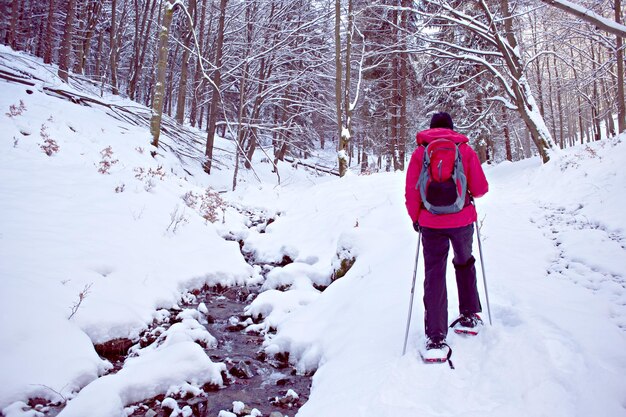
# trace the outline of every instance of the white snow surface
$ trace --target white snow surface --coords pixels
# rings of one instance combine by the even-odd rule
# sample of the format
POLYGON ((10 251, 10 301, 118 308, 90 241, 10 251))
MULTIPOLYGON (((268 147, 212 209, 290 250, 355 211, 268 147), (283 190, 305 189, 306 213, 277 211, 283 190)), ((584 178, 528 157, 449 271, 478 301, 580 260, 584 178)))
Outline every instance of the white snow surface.
MULTIPOLYGON (((222 154, 220 168, 207 177, 196 162, 179 158, 162 148, 156 158, 150 157, 149 131, 108 116, 101 107, 82 107, 44 94, 40 83, 28 95, 26 86, 0 81, 0 380, 0 411, 11 416, 39 415, 25 404, 29 398, 69 399, 62 416, 123 416, 125 406, 143 399, 211 381, 219 384, 223 364, 213 363, 197 342, 214 347, 215 339, 196 321, 206 309, 181 311, 182 322, 162 337, 159 344, 136 352, 118 373, 106 375, 111 365, 99 358, 92 345, 119 337, 133 338, 204 283, 240 285, 263 284, 263 291, 245 311, 265 318, 254 330, 277 329, 266 334, 265 349, 269 354, 287 350, 299 372, 315 370, 310 398, 297 417, 478 416, 620 417, 626 415, 626 186, 626 135, 553 153, 551 162, 542 166, 538 158, 485 167, 491 191, 477 202, 493 325, 489 325, 480 267, 479 276, 485 326, 478 337, 448 336, 455 367, 423 364, 417 353, 423 343, 422 260, 420 255, 408 351, 401 356, 417 242, 404 206, 404 172, 337 178, 320 176, 282 163, 280 186, 268 165, 255 156, 256 176, 244 170, 236 191, 221 194, 228 204, 214 224, 206 221, 181 198, 187 191, 228 190, 233 182, 229 153, 222 154), (243 250, 263 261, 279 263, 286 254, 295 262, 273 268, 264 283, 259 271, 246 263, 236 242, 223 239, 227 236, 244 240, 243 250), (276 219, 263 231, 249 227, 249 220, 232 207, 240 207, 276 219), (339 256, 356 260, 345 276, 331 283, 331 275, 340 264, 339 256), (59 144, 59 151, 50 157, 41 151, 42 130, 59 144), (99 173, 102 149, 112 146, 114 163, 107 174, 99 173), (25 108, 20 115, 5 115, 22 100, 25 108), (138 175, 160 166, 165 175, 138 175), (71 319, 72 310, 87 287, 87 294, 71 319), (169 223, 183 217, 175 232, 169 223)), ((0 60, 37 74, 47 85, 64 86, 35 60, 2 47, 0 60)), ((450 320, 459 313, 452 265, 448 267, 450 320)), ((219 139, 218 147, 232 150, 231 142, 219 139)), ((121 105, 133 104, 118 98, 104 97, 121 105)))

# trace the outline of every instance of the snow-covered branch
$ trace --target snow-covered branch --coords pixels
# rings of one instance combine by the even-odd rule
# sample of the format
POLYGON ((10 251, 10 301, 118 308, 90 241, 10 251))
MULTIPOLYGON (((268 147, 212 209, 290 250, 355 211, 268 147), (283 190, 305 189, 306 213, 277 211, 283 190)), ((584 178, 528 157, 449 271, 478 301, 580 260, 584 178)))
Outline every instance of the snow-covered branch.
POLYGON ((545 3, 560 9, 581 19, 603 30, 623 38, 626 37, 626 26, 606 18, 584 7, 566 0, 539 0, 545 3))

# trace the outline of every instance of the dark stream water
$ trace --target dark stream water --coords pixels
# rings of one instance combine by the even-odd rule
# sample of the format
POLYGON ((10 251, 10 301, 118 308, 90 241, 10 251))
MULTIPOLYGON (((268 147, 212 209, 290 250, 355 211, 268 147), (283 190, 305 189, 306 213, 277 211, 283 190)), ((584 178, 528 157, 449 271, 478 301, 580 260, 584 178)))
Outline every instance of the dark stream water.
MULTIPOLYGON (((311 375, 298 375, 290 365, 286 355, 268 357, 262 350, 263 336, 256 333, 246 332, 243 322, 249 319, 243 315, 243 308, 254 298, 255 293, 244 287, 212 287, 197 291, 195 303, 182 306, 186 308, 197 308, 202 301, 208 308, 206 329, 218 340, 217 348, 207 348, 207 353, 213 362, 221 362, 226 364, 227 371, 223 376, 225 386, 220 388, 208 385, 203 387, 205 393, 192 398, 177 398, 178 407, 182 409, 186 404, 193 410, 193 416, 217 417, 221 410, 232 411, 233 401, 240 401, 246 405, 246 409, 241 415, 249 414, 251 409, 255 408, 267 417, 273 412, 279 412, 283 415, 294 416, 298 409, 307 401, 311 385, 311 375), (287 395, 288 390, 293 390, 299 397, 295 398, 287 395)), ((131 416, 157 417, 170 415, 170 409, 160 407, 164 396, 160 396, 136 405, 137 409, 131 416)), ((142 344, 150 341, 149 335, 142 344)))

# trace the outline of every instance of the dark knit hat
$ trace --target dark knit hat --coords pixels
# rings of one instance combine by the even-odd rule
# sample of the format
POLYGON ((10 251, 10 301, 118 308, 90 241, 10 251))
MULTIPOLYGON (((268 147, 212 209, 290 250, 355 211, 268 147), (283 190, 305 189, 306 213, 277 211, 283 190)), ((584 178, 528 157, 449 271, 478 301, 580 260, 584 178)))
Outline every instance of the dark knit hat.
POLYGON ((433 115, 430 124, 430 128, 447 128, 453 130, 454 127, 451 116, 445 112, 440 112, 433 115))

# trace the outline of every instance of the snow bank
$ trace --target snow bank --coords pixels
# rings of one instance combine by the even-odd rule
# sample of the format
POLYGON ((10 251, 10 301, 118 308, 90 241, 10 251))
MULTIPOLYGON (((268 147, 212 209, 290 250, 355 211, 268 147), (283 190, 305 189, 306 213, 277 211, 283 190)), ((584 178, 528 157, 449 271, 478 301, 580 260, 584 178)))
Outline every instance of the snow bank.
POLYGON ((190 382, 197 385, 202 385, 208 382, 218 385, 222 384, 221 372, 226 370, 225 365, 212 363, 202 348, 198 345, 190 341, 164 345, 158 349, 150 351, 138 357, 128 359, 121 370, 116 374, 104 376, 90 384, 81 391, 75 399, 70 400, 58 417, 82 417, 87 415, 95 417, 106 417, 123 415, 125 406, 166 392, 171 389, 172 385, 180 385, 181 381, 190 382))

